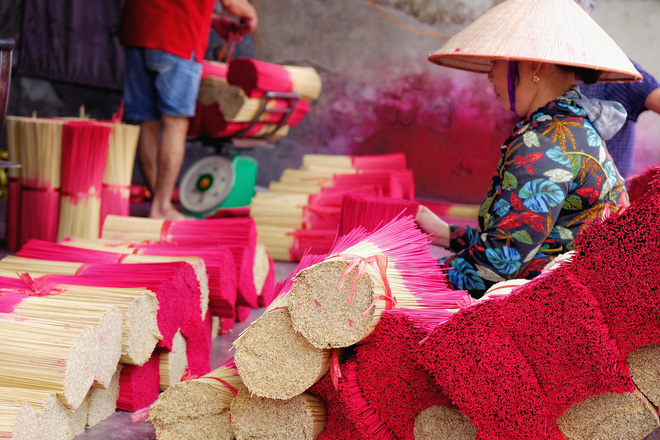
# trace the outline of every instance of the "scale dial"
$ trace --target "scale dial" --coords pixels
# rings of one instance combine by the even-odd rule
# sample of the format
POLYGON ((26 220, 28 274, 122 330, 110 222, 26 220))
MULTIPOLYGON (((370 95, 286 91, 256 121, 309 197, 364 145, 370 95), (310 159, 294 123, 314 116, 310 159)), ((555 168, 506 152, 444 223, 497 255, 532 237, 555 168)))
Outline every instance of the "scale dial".
POLYGON ((235 182, 235 174, 231 162, 223 156, 217 155, 210 155, 196 162, 188 169, 183 177, 179 186, 179 198, 184 208, 193 213, 203 213, 211 211, 219 206, 228 196, 235 182))

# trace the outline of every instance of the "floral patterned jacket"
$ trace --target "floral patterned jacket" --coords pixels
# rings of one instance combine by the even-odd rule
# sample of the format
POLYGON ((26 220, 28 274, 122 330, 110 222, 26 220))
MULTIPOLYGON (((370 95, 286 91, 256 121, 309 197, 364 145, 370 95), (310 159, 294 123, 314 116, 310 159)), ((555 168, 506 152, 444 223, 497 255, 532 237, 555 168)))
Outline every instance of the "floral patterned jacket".
POLYGON ((613 212, 629 204, 624 182, 605 146, 604 139, 609 139, 619 130, 625 120, 626 112, 618 103, 601 101, 587 98, 575 87, 562 96, 544 106, 516 126, 512 135, 505 141, 497 171, 489 186, 487 196, 480 209, 478 229, 451 225, 450 250, 455 254, 439 262, 448 269, 448 279, 456 288, 468 290, 477 297, 494 283, 513 278, 530 278, 539 274, 545 265, 558 255, 570 249, 576 236, 584 225, 609 211, 613 212))

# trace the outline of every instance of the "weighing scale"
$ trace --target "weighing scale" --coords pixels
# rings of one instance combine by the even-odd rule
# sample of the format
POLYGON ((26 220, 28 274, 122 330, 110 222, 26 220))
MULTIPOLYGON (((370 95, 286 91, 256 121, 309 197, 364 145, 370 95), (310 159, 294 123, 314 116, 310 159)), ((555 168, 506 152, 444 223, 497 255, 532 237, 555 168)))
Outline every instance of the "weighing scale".
POLYGON ((257 178, 258 163, 256 159, 243 154, 244 151, 260 147, 275 147, 265 139, 286 124, 300 95, 296 93, 282 92, 266 92, 261 106, 254 118, 246 128, 232 137, 219 139, 199 137, 203 144, 213 146, 218 153, 202 158, 189 167, 182 176, 179 186, 179 199, 186 215, 198 218, 205 218, 212 215, 219 209, 249 206, 254 195, 257 178), (257 138, 242 137, 266 114, 284 114, 272 131, 257 138), (267 108, 268 100, 276 98, 289 100, 288 108, 267 108))

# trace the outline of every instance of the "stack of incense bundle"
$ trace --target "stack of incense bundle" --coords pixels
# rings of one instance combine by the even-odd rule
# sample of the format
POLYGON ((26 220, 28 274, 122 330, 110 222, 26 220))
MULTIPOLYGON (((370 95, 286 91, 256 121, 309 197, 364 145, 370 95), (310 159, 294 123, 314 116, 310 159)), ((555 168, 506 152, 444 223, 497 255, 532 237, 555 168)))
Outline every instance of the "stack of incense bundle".
MULTIPOLYGON (((8 250, 13 251, 17 250, 20 246, 20 199, 21 195, 20 182, 20 169, 16 168, 9 168, 7 171, 7 200, 5 224, 5 245, 8 250)), ((10 116, 6 118, 7 136, 7 145, 8 161, 21 164, 20 154, 21 148, 20 138, 21 136, 21 118, 10 116)), ((59 210, 59 203, 57 207, 59 210)))
POLYGON ((112 126, 112 130, 110 134, 108 150, 103 179, 103 184, 101 196, 101 204, 100 225, 102 225, 105 218, 108 214, 123 216, 129 216, 130 198, 130 189, 136 152, 139 138, 140 127, 136 125, 131 125, 114 122, 112 126))
POLYGON ((13 221, 17 220, 20 224, 20 233, 16 249, 31 238, 37 238, 53 241, 57 239, 57 235, 60 212, 60 196, 61 172, 60 167, 62 148, 62 121, 54 119, 11 117, 7 120, 12 133, 7 142, 18 143, 7 148, 20 151, 18 159, 21 165, 20 172, 20 211, 16 211, 17 218, 10 217, 9 234, 14 228, 13 221))
POLYGON ((163 348, 158 349, 159 359, 160 389, 162 392, 175 384, 180 382, 184 374, 187 367, 186 342, 184 337, 178 331, 173 338, 172 349, 168 350, 163 348))
POLYGON ((159 440, 194 440, 202 438, 231 440, 235 437, 230 417, 230 406, 236 395, 244 387, 232 359, 218 368, 200 377, 178 383, 162 393, 158 400, 151 406, 149 419, 153 422, 159 440))
POLYGON ((86 398, 89 402, 89 408, 86 423, 87 427, 91 427, 114 414, 116 409, 119 395, 119 382, 123 364, 119 364, 109 384, 106 388, 98 387, 94 385, 86 398))
POLYGON ((103 228, 102 237, 106 239, 140 242, 146 241, 206 247, 212 247, 225 246, 232 252, 237 268, 238 295, 237 304, 254 308, 258 307, 258 301, 256 289, 254 282, 254 268, 257 239, 257 230, 253 219, 249 217, 225 218, 185 221, 168 221, 143 218, 108 216, 103 228))
POLYGON ((69 121, 62 126, 62 160, 61 164, 62 180, 59 227, 58 228, 58 240, 68 237, 97 238, 100 229, 101 199, 104 173, 108 151, 108 142, 112 128, 111 124, 87 121, 69 121))

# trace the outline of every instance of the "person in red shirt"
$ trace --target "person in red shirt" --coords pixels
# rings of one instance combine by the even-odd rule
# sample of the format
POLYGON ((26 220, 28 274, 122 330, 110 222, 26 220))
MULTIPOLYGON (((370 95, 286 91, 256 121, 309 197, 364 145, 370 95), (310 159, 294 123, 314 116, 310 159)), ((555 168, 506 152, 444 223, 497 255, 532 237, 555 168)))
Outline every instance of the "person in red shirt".
POLYGON ((176 220, 187 218, 172 205, 171 199, 185 154, 185 143, 189 117, 194 115, 201 74, 201 61, 205 53, 211 26, 226 41, 255 31, 258 22, 256 10, 247 0, 220 0, 223 10, 229 14, 239 18, 239 22, 213 12, 216 0, 126 0, 124 7, 121 40, 125 47, 126 69, 124 89, 125 113, 126 119, 139 122, 141 127, 138 152, 138 158, 143 175, 152 193, 152 203, 149 216, 153 218, 176 220))

